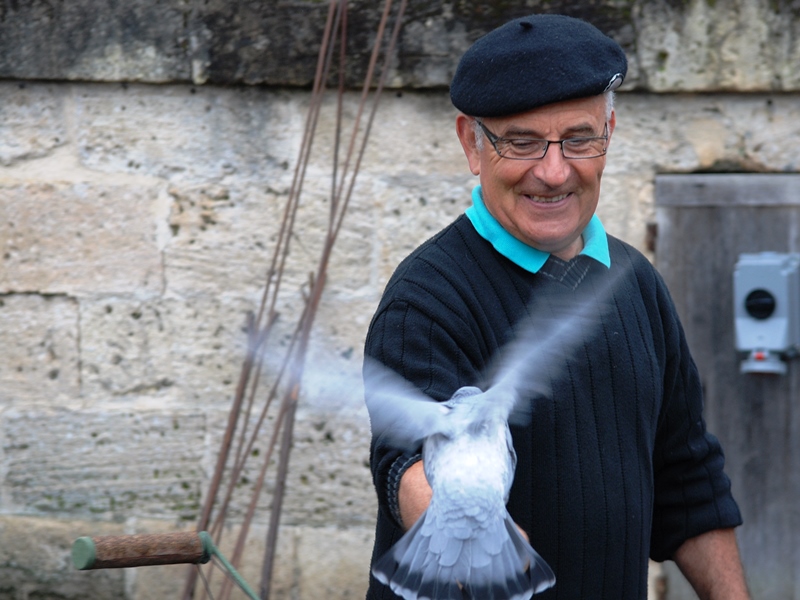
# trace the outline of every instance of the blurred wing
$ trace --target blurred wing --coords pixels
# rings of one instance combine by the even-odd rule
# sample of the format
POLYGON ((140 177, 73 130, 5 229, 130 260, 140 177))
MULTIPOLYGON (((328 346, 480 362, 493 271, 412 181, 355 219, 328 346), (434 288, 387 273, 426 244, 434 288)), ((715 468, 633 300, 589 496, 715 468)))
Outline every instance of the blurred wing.
POLYGON ((551 381, 560 378, 568 360, 582 346, 591 327, 597 327, 596 323, 580 315, 571 315, 568 322, 553 321, 545 322, 541 318, 524 323, 514 341, 506 346, 498 355, 493 382, 488 392, 502 400, 508 421, 513 424, 524 425, 530 421, 533 407, 529 399, 536 397, 548 397, 552 395, 551 381))
POLYGON ((596 292, 581 305, 557 316, 544 316, 540 314, 532 314, 520 322, 514 340, 499 352, 493 364, 494 375, 490 390, 497 388, 500 395, 513 403, 509 408, 509 423, 524 424, 530 421, 532 406, 528 401, 531 397, 551 394, 551 381, 559 377, 567 360, 586 344, 595 339, 602 327, 602 313, 613 309, 613 290, 621 274, 617 273, 609 276, 596 292))
POLYGON ((393 371, 376 361, 366 358, 364 366, 365 399, 370 418, 373 436, 380 437, 392 446, 412 450, 418 449, 421 441, 433 434, 444 431, 446 426, 445 416, 452 410, 442 403, 436 402, 393 371))

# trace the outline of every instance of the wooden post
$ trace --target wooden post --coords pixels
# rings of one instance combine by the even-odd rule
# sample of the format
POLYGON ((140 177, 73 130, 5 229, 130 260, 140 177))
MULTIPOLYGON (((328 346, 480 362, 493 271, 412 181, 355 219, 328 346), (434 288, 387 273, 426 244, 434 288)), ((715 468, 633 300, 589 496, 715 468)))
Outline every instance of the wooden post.
MULTIPOLYGON (((705 416, 709 430, 721 440, 726 456, 726 469, 732 480, 734 493, 744 516, 744 524, 737 533, 752 595, 762 600, 800 600, 800 357, 789 361, 787 375, 740 374, 741 354, 736 352, 733 311, 733 270, 740 254, 768 251, 783 253, 800 252, 800 175, 780 174, 711 174, 707 175, 663 175, 656 179, 656 203, 657 221, 656 264, 665 279, 679 311, 694 358, 700 371, 706 396, 705 416)), ((668 595, 668 600, 696 597, 679 591, 668 595)))

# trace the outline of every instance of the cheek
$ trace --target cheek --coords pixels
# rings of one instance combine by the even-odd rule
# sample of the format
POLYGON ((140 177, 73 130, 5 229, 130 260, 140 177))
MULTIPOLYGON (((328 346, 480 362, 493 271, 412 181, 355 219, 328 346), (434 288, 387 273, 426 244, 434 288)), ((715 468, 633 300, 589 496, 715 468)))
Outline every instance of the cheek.
POLYGON ((520 161, 515 161, 506 159, 492 164, 489 169, 484 171, 489 173, 489 176, 494 183, 495 187, 504 188, 513 188, 522 182, 529 171, 524 162, 520 161))
POLYGON ((605 168, 606 162, 606 156, 604 156, 599 159, 600 165, 594 169, 593 175, 596 181, 599 183, 602 177, 605 168))
POLYGON ((582 168, 576 170, 579 179, 585 189, 593 190, 594 193, 599 193, 599 188, 603 172, 603 167, 605 163, 603 162, 600 166, 586 165, 582 168))

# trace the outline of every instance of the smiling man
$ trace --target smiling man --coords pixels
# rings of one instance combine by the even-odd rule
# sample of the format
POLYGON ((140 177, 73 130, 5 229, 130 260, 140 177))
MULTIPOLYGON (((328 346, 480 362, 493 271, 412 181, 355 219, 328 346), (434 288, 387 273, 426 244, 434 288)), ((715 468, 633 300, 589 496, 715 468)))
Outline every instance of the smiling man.
MULTIPOLYGON (((584 21, 558 15, 536 15, 515 20, 482 37, 463 55, 451 85, 451 99, 459 112, 455 126, 470 168, 480 181, 464 214, 404 260, 388 284, 369 331, 364 354, 388 366, 433 399, 446 402, 462 386, 484 387, 500 350, 512 341, 522 322, 529 328, 590 310, 595 321, 577 347, 553 349, 564 354, 556 368, 541 372, 531 360, 531 374, 546 381, 548 392, 529 397, 530 422, 510 427, 518 461, 507 507, 512 517, 556 575, 556 584, 539 598, 646 599, 648 559, 675 560, 702 598, 736 600, 748 598, 733 528, 742 523, 717 439, 706 430, 702 414, 702 387, 677 315, 661 277, 636 249, 606 233, 595 212, 600 198, 602 177, 616 126, 614 91, 626 77, 627 59, 618 44, 584 21)), ((372 442, 371 463, 379 505, 373 561, 381 558, 426 509, 432 496, 418 448, 396 448, 378 435, 372 442)), ((369 600, 398 598, 390 588, 371 577, 369 600)))
POLYGON ((507 233, 529 246, 568 261, 583 250, 582 234, 594 214, 599 200, 601 176, 605 165, 605 153, 615 125, 615 114, 610 108, 611 91, 604 95, 561 102, 511 116, 477 119, 461 114, 456 119, 457 133, 467 156, 472 173, 480 176, 483 200, 487 210, 507 233), (491 146, 483 142, 482 135, 489 139, 491 146), (481 130, 476 132, 475 123, 481 130))

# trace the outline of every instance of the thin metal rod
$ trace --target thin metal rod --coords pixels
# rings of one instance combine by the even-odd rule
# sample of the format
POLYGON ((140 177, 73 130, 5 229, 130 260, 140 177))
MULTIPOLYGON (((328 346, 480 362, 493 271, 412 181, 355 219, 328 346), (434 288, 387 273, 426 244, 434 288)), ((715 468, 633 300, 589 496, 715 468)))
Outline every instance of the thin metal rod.
MULTIPOLYGON (((289 376, 292 390, 289 408, 285 417, 283 441, 278 469, 277 481, 274 493, 264 561, 262 570, 261 595, 262 600, 268 600, 280 519, 291 446, 293 426, 300 383, 302 379, 310 334, 325 284, 327 268, 331 253, 341 222, 341 216, 337 223, 335 212, 332 211, 329 232, 312 286, 306 312, 302 321, 303 325, 294 372, 289 376)), ((365 83, 362 104, 370 88, 379 46, 391 9, 392 0, 386 0, 386 5, 379 28, 379 33, 370 63, 369 74, 365 83)), ((400 26, 405 5, 404 1, 393 33, 390 50, 387 54, 381 80, 381 89, 383 83, 400 26)), ((358 129, 358 120, 356 121, 346 162, 349 163, 358 129)), ((347 202, 339 206, 340 197, 332 199, 338 209, 346 208, 347 202)), ((356 166, 358 167, 366 144, 365 136, 356 166)), ((352 181, 348 191, 348 200, 353 188, 352 181)), ((344 184, 346 168, 341 179, 344 184)), ((353 175, 353 181, 357 173, 357 167, 353 175)), ((371 114, 374 118, 375 108, 371 114)))
POLYGON ((210 548, 211 553, 214 558, 219 561, 224 569, 235 584, 239 586, 242 591, 252 600, 259 600, 259 598, 246 581, 234 567, 211 541, 210 537, 206 532, 207 539, 206 543, 210 548))
POLYGON ((335 22, 339 14, 337 0, 330 2, 322 43, 320 48, 311 99, 311 104, 306 121, 299 159, 294 171, 294 175, 286 205, 273 260, 268 273, 268 280, 256 322, 261 322, 265 310, 273 277, 275 280, 272 290, 269 314, 274 313, 285 264, 289 251, 290 240, 306 170, 312 146, 324 88, 324 83, 328 73, 331 51, 331 33, 335 27, 335 22))
MULTIPOLYGON (((238 565, 243 553, 246 540, 249 530, 266 477, 266 472, 272 459, 272 454, 277 445, 277 440, 280 429, 284 422, 288 407, 288 403, 285 399, 281 404, 265 457, 258 477, 236 542, 231 561, 234 565, 238 565)), ((220 600, 227 600, 230 593, 230 585, 224 581, 220 594, 220 600)), ((300 330, 299 324, 292 341, 292 349, 296 345, 300 330)), ((308 304, 303 314, 307 314, 308 304)), ((292 355, 294 351, 290 350, 288 355, 292 355)))
POLYGON ((361 147, 347 193, 340 212, 339 218, 334 230, 334 238, 337 237, 353 192, 356 180, 365 151, 380 99, 388 73, 390 61, 393 54, 402 25, 402 20, 407 4, 407 0, 401 0, 390 43, 387 49, 379 83, 375 93, 375 96, 372 108, 363 137, 361 147))
MULTIPOLYGON (((225 457, 219 456, 213 481, 214 494, 208 493, 202 517, 205 526, 209 521, 230 456, 236 426, 240 426, 233 464, 227 471, 227 492, 211 529, 220 536, 232 496, 273 400, 277 396, 279 387, 288 390, 280 405, 267 451, 229 564, 234 568, 238 565, 270 464, 280 435, 280 452, 262 572, 261 588, 262 600, 268 599, 276 550, 280 518, 286 486, 296 410, 311 332, 326 280, 327 267, 352 194, 398 35, 407 0, 402 1, 384 59, 383 70, 358 151, 356 143, 393 1, 386 0, 350 142, 341 168, 339 155, 343 115, 347 0, 331 0, 301 147, 259 309, 248 330, 249 351, 242 370, 223 445, 225 457), (339 29, 339 83, 329 224, 316 272, 312 274, 304 308, 281 367, 256 424, 248 431, 264 358, 266 341, 278 315, 276 309, 304 182, 336 41, 336 33, 339 29), (262 327, 265 318, 268 324, 262 327)), ((230 594, 230 579, 223 582, 221 600, 227 600, 230 594)), ((184 600, 194 588, 194 579, 186 589, 184 600)))
POLYGON ((277 481, 274 493, 266 546, 262 567, 262 576, 260 586, 261 600, 269 600, 270 589, 272 578, 272 574, 276 552, 280 515, 283 501, 288 470, 289 458, 293 436, 293 430, 299 390, 299 386, 294 386, 289 397, 288 409, 284 418, 284 433, 282 438, 281 451, 277 481))
MULTIPOLYGON (((243 400, 252 368, 254 355, 252 351, 247 353, 240 376, 227 424, 222 444, 213 476, 205 500, 200 519, 196 530, 202 531, 207 528, 211 513, 218 493, 237 423, 241 405, 243 400)), ((197 569, 190 569, 188 573, 182 596, 183 600, 191 600, 197 580, 197 569)), ((248 348, 255 346, 256 336, 255 325, 252 319, 248 319, 247 329, 248 339, 248 348)))

